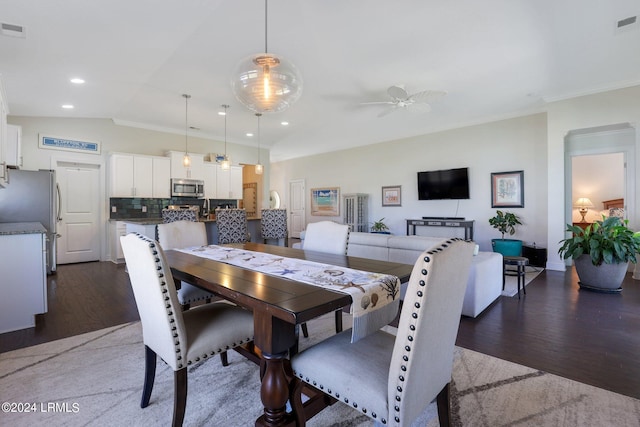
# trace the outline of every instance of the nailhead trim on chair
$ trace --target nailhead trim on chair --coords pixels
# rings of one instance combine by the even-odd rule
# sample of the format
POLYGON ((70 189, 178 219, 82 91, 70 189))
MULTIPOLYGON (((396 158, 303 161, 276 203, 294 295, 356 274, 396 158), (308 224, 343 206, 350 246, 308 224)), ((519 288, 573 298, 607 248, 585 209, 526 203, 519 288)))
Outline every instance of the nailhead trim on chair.
MULTIPOLYGON (((147 237, 139 233, 135 233, 139 238, 149 243, 150 250, 155 257, 156 267, 160 279, 161 291, 165 296, 165 307, 167 311, 167 315, 171 324, 175 324, 174 312, 168 292, 167 282, 163 280, 164 276, 164 271, 161 265, 157 250, 155 250, 155 242, 147 237)), ((240 340, 239 344, 233 343, 233 346, 226 346, 225 349, 219 349, 208 354, 204 354, 192 360, 188 360, 185 364, 190 365, 195 362, 200 362, 200 358, 205 359, 209 356, 213 356, 217 354, 248 342, 252 341, 254 337, 248 337, 244 340, 240 340)), ((182 361, 182 357, 180 347, 180 342, 178 339, 177 329, 175 325, 171 329, 173 332, 174 343, 178 361, 182 361)), ((178 369, 183 368, 184 367, 183 363, 178 362, 178 369)))
MULTIPOLYGON (((437 252, 441 252, 455 241, 464 240, 459 238, 453 238, 442 243, 438 248, 434 248, 426 253, 431 255, 437 252)), ((395 402, 401 402, 401 394, 403 391, 402 383, 406 380, 402 373, 398 378, 399 383, 395 386, 398 393, 395 397, 395 402)), ((404 346, 406 353, 402 357, 403 362, 408 362, 411 349, 410 345, 414 339, 413 335, 408 335, 407 338, 408 343, 404 346)), ((415 310, 410 317, 417 320, 422 305, 418 301, 414 305, 415 310)), ((419 287, 425 287, 426 283, 425 279, 428 274, 428 269, 422 269, 421 274, 426 277, 419 281, 419 287)), ((310 384, 310 379, 301 373, 293 371, 296 376, 310 384)), ((333 396, 337 399, 340 399, 340 393, 327 389, 326 393, 333 396)), ((416 294, 421 299, 424 295, 422 289, 419 289, 416 294)), ((408 328, 412 331, 416 331, 416 324, 411 324, 408 328)), ((403 363, 400 368, 403 372, 407 372, 407 366, 403 363)), ((425 255, 424 262, 431 263, 431 257, 425 255)), ((400 423, 400 417, 397 414, 394 418, 395 423, 400 423)), ((395 412, 400 412, 400 407, 397 403, 394 407, 395 412)), ((367 407, 358 409, 364 414, 368 412, 367 407)), ((388 421, 384 418, 380 418, 380 422, 386 425, 388 421)), ((377 414, 373 411, 370 416, 377 420, 377 414)), ((313 381, 312 384, 323 390, 323 385, 316 386, 316 381, 313 381)), ((349 402, 349 398, 345 397, 343 400, 347 405, 349 402)), ((358 408, 357 402, 352 402, 353 408, 358 408)))

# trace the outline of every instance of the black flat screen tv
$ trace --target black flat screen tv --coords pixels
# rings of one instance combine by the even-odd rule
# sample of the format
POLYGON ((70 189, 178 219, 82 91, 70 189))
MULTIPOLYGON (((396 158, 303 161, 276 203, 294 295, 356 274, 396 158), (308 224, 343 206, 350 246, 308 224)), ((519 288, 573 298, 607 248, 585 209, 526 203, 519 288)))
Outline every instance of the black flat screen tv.
POLYGON ((469 199, 469 191, 468 168, 458 168, 443 170, 418 172, 417 176, 418 180, 418 192, 419 200, 465 199, 469 199))

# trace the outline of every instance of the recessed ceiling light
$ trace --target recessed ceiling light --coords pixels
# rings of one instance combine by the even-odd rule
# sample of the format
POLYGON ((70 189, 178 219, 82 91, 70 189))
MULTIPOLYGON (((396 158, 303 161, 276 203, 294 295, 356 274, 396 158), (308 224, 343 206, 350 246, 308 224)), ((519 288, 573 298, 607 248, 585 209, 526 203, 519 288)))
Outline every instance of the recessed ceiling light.
POLYGON ((282 121, 281 124, 281 125, 286 126, 290 125, 288 124, 290 123, 286 121, 282 121))
POLYGON ((254 134, 250 132, 247 132, 246 135, 248 137, 252 137, 254 134))
POLYGON ((74 107, 73 105, 69 104, 63 104, 62 107, 64 109, 73 109, 74 107))
POLYGON ((71 83, 76 84, 84 84, 85 82, 85 80, 80 78, 71 78, 70 81, 71 83))

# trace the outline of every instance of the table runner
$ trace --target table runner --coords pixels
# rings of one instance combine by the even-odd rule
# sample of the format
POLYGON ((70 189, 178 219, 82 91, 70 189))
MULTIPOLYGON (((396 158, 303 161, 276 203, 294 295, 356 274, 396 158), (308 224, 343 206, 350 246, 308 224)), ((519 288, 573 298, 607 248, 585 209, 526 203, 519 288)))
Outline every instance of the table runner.
POLYGON ((357 270, 344 267, 293 258, 289 258, 266 253, 215 245, 175 249, 178 251, 245 268, 273 276, 285 278, 350 294, 352 298, 351 312, 353 316, 352 343, 390 323, 396 316, 399 306, 400 281, 396 276, 357 270))

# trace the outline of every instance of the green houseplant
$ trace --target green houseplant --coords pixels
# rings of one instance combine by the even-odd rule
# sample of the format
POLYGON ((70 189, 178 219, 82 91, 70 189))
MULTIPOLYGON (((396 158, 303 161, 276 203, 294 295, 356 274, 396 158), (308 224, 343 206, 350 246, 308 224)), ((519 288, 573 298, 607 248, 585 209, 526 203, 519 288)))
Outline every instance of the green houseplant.
POLYGON ((583 288, 611 292, 621 292, 621 284, 627 271, 628 262, 637 263, 636 255, 640 249, 640 232, 635 232, 628 228, 628 221, 614 216, 606 218, 603 215, 603 219, 595 222, 584 229, 568 224, 566 231, 571 233, 571 237, 561 240, 561 246, 558 251, 563 259, 573 258, 580 285, 583 288))
POLYGON ((515 214, 511 212, 504 212, 498 209, 494 217, 489 218, 489 224, 500 232, 502 236, 501 239, 492 239, 492 247, 494 252, 500 253, 504 256, 520 256, 522 251, 522 241, 515 239, 505 239, 505 234, 513 235, 515 233, 517 225, 522 225, 520 218, 515 214))
POLYGON ((386 234, 390 234, 390 232, 388 226, 383 222, 384 218, 379 219, 381 220, 375 221, 373 222, 370 231, 373 233, 386 234))

